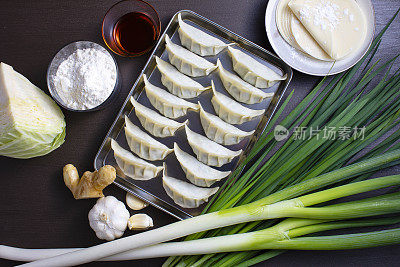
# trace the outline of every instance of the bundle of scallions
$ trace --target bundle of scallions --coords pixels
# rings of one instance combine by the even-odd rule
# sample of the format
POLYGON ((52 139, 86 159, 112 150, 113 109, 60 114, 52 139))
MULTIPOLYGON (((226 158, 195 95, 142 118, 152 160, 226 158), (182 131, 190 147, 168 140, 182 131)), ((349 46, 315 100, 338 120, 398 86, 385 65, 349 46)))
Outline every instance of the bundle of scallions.
POLYGON ((206 208, 202 215, 152 230, 85 249, 60 249, 30 250, 0 246, 0 257, 24 261, 36 261, 26 264, 33 266, 56 266, 75 265, 97 260, 127 260, 144 258, 174 256, 165 261, 165 266, 248 266, 273 257, 288 249, 313 250, 353 249, 400 243, 400 228, 342 235, 319 236, 319 232, 336 229, 386 225, 392 225, 400 222, 400 217, 395 214, 400 212, 400 194, 397 189, 400 184, 400 175, 370 178, 376 171, 398 164, 400 160, 399 125, 400 103, 400 70, 392 71, 394 59, 382 64, 372 62, 383 34, 398 12, 374 40, 369 51, 360 62, 346 72, 331 79, 324 78, 299 105, 281 121, 280 125, 292 132, 299 127, 343 127, 352 128, 351 137, 341 141, 325 138, 305 132, 305 139, 289 138, 275 151, 279 143, 274 139, 273 128, 292 96, 292 92, 275 115, 247 157, 206 208), (375 196, 365 197, 359 200, 333 204, 325 202, 349 196, 384 188, 390 188, 383 194, 381 189, 375 196), (356 130, 365 126, 364 139, 357 135, 356 130), (166 242, 186 236, 184 241, 166 242))

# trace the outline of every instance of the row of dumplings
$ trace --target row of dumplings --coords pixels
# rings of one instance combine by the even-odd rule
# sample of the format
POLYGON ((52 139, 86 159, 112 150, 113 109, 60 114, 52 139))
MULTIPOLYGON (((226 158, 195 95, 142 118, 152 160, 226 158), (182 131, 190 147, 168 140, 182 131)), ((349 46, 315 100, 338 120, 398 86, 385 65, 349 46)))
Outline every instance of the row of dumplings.
POLYGON ((139 180, 148 180, 154 178, 163 170, 163 186, 167 194, 173 199, 175 203, 185 208, 195 208, 207 201, 209 197, 218 192, 218 187, 210 188, 214 183, 228 176, 231 171, 219 171, 209 166, 219 167, 230 162, 243 151, 233 151, 223 146, 237 144, 246 137, 255 133, 241 130, 231 124, 241 124, 263 114, 264 110, 254 110, 246 107, 227 96, 216 91, 212 79, 210 87, 205 87, 188 76, 195 77, 206 76, 216 69, 224 86, 233 98, 240 102, 248 104, 258 103, 274 95, 263 92, 260 88, 266 88, 285 78, 277 74, 254 59, 239 50, 235 49, 216 38, 186 23, 179 17, 179 33, 181 42, 188 50, 174 43, 166 36, 166 49, 170 63, 156 57, 157 67, 161 74, 161 81, 168 91, 151 84, 143 74, 145 92, 148 99, 157 112, 141 104, 131 97, 131 101, 136 115, 144 129, 153 136, 162 138, 175 135, 176 130, 184 127, 187 139, 196 157, 184 151, 175 142, 172 150, 142 130, 134 124, 125 115, 125 136, 131 152, 121 147, 115 140, 110 140, 115 159, 120 169, 129 177, 139 180), (166 175, 166 166, 157 166, 147 161, 163 160, 173 151, 187 178, 191 183, 186 182, 166 175), (200 56, 215 55, 224 49, 228 48, 232 61, 234 69, 242 78, 226 70, 218 59, 216 66, 200 56), (189 109, 198 111, 201 124, 207 137, 190 130, 187 120, 181 123, 174 120, 185 115, 189 109), (213 93, 211 101, 217 115, 206 112, 200 102, 194 103, 184 100, 199 96, 203 92, 211 89, 213 93))
POLYGON ((163 185, 168 195, 179 205, 186 208, 195 208, 207 201, 209 197, 218 191, 218 187, 212 188, 202 188, 211 186, 216 182, 228 176, 231 171, 220 171, 208 166, 221 166, 229 162, 243 151, 232 151, 189 129, 187 122, 183 123, 189 143, 197 156, 197 158, 182 150, 177 143, 174 143, 174 148, 170 149, 166 146, 152 137, 130 121, 125 115, 125 136, 130 150, 140 157, 121 147, 115 140, 111 140, 111 147, 114 153, 114 157, 119 167, 123 172, 127 176, 137 180, 148 180, 154 178, 163 170, 163 185), (161 166, 157 166, 147 161, 162 160, 173 151, 177 159, 191 184, 166 175, 166 165, 161 166), (208 147, 207 151, 203 147, 208 147))
MULTIPOLYGON (((207 201, 209 197, 217 192, 218 188, 201 188, 211 186, 216 182, 228 176, 231 171, 219 171, 209 166, 215 166, 219 167, 230 162, 237 156, 241 154, 242 150, 236 151, 232 151, 217 143, 189 129, 186 121, 176 128, 171 128, 167 131, 172 133, 184 125, 188 141, 197 158, 184 151, 175 142, 172 150, 142 130, 132 122, 125 115, 125 135, 130 151, 123 148, 114 140, 111 140, 111 147, 114 153, 114 157, 119 167, 123 172, 127 176, 137 180, 148 180, 154 178, 163 170, 163 185, 168 195, 179 205, 186 208, 195 208, 207 201), (157 166, 145 160, 154 161, 163 160, 173 151, 177 159, 191 184, 166 175, 166 166, 157 166)), ((135 108, 138 118, 142 117, 140 108, 135 108)), ((140 106, 153 112, 155 112, 143 106, 140 106)), ((157 127, 161 126, 153 123, 157 127)))

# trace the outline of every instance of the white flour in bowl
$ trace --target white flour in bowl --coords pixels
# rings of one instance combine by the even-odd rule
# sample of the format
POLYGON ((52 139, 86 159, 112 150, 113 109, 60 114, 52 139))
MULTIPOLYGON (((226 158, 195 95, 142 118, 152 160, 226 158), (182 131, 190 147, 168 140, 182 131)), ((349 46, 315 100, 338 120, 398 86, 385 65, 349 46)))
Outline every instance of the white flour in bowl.
POLYGON ((95 48, 87 48, 83 49, 78 49, 59 65, 56 74, 53 78, 56 92, 66 106, 72 109, 82 110, 91 109, 103 103, 110 95, 115 87, 117 76, 117 71, 114 61, 111 56, 95 48))

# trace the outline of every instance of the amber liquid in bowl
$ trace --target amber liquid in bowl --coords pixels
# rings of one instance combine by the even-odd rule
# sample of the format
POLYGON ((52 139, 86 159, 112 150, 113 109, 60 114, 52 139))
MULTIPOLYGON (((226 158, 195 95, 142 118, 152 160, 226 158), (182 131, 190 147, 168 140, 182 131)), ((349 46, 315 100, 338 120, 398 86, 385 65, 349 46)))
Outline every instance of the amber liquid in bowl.
POLYGON ((141 54, 153 47, 157 39, 157 35, 156 26, 150 18, 146 14, 139 12, 132 12, 124 15, 117 21, 114 27, 113 34, 113 38, 118 47, 123 51, 129 54, 141 54))

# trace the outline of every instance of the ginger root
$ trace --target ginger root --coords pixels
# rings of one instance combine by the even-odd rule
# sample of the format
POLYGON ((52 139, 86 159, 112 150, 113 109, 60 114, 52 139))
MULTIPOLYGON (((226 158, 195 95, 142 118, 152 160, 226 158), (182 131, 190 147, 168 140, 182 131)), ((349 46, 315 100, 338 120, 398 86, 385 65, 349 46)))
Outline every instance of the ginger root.
POLYGON ((102 190, 114 181, 116 177, 116 172, 115 168, 109 165, 102 166, 98 171, 92 172, 86 171, 79 180, 78 170, 71 164, 66 164, 63 169, 63 177, 65 185, 69 188, 73 195, 75 199, 99 198, 104 196, 102 190))

